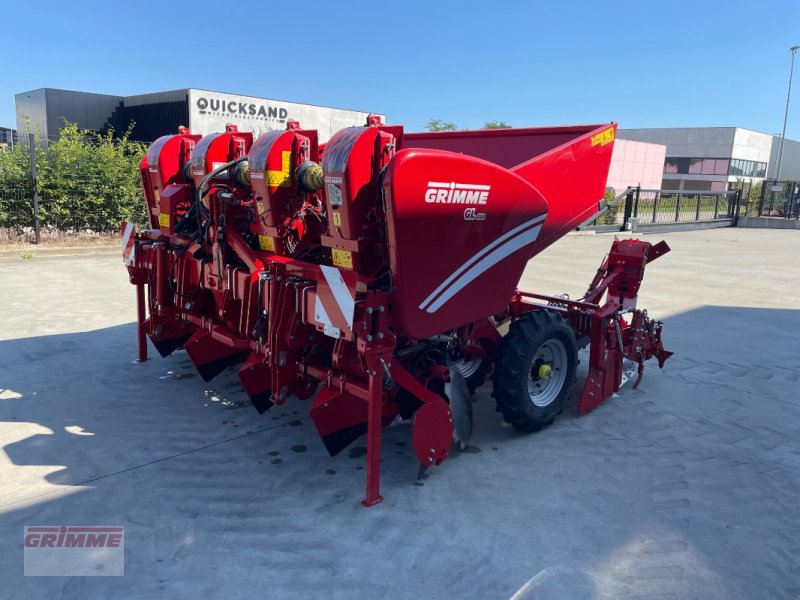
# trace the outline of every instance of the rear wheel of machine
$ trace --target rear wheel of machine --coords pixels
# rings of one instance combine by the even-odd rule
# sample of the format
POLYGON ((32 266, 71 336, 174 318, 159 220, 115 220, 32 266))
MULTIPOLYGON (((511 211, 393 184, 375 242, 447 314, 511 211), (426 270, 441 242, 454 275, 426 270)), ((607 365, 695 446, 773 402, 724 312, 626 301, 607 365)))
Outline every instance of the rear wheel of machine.
POLYGON ((501 343, 493 375, 494 396, 497 403, 497 409, 508 422, 521 431, 537 431, 549 425, 563 410, 571 385, 574 381, 577 362, 577 350, 575 336, 567 321, 557 314, 547 310, 538 310, 528 313, 513 323, 501 343))

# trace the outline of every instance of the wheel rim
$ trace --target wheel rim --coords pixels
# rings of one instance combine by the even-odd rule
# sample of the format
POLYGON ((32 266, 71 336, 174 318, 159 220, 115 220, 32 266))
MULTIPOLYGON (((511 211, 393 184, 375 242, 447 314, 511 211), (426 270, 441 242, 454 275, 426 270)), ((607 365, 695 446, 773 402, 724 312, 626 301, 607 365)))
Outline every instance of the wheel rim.
POLYGON ((531 402, 538 407, 545 407, 552 403, 559 395, 566 381, 568 361, 566 347, 558 338, 553 338, 543 343, 537 350, 531 362, 528 380, 528 391, 531 402))
POLYGON ((464 359, 466 358, 462 357, 454 360, 450 359, 448 366, 458 371, 465 379, 471 376, 478 371, 481 366, 482 360, 481 358, 464 359))

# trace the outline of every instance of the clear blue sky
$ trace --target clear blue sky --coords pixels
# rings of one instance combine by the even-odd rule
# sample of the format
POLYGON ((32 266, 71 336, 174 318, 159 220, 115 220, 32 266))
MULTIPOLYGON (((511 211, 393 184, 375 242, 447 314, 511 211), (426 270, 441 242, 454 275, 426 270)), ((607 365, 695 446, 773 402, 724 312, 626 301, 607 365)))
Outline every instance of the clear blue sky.
MULTIPOLYGON (((392 1, 386 2, 278 2, 249 0, 174 2, 169 0, 40 2, 0 0, 0 126, 14 124, 14 94, 44 86, 125 95, 185 87, 193 87, 387 113, 390 121, 418 131, 432 117, 443 118, 465 128, 480 127, 486 120, 504 120, 519 126, 618 121, 622 127, 707 126, 742 126, 770 133, 781 131, 790 63, 789 47, 800 43, 800 0, 655 1, 547 0, 509 3, 497 2, 392 1)), ((800 139, 800 54, 793 98, 787 137, 800 139)))

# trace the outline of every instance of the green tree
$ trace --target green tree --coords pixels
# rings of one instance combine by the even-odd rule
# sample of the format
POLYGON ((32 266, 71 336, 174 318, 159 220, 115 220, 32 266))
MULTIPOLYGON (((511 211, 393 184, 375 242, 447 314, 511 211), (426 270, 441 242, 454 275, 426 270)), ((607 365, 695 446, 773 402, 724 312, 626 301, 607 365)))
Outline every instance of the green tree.
POLYGON ((457 125, 451 122, 447 122, 440 119, 430 119, 425 126, 427 130, 432 132, 443 131, 452 131, 458 129, 457 125))
POLYGON ((488 121, 483 125, 482 129, 496 129, 511 128, 510 124, 504 121, 488 121))

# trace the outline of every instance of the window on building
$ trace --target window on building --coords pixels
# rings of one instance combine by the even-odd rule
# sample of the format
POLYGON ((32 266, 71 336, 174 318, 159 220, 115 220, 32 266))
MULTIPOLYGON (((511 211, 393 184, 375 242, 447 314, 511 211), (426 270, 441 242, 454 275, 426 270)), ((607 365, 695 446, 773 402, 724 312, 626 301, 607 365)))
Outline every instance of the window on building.
POLYGON ((734 159, 730 161, 729 175, 748 177, 757 177, 762 178, 766 176, 767 163, 738 159, 734 159))
POLYGON ((690 158, 678 157, 669 157, 665 159, 664 174, 673 174, 714 175, 730 175, 762 178, 766 176, 767 163, 737 159, 690 158))
POLYGON ((690 158, 688 162, 688 174, 702 174, 702 170, 704 159, 694 159, 690 158))

